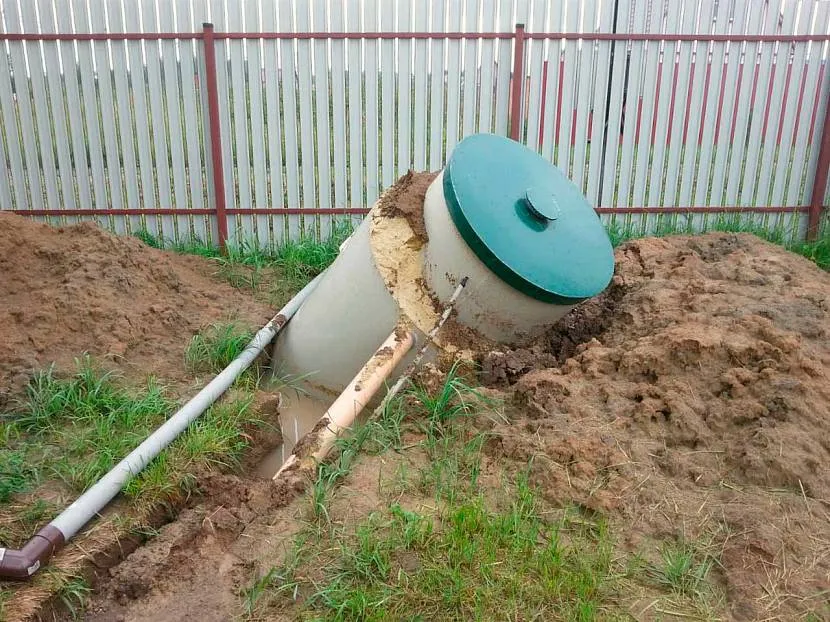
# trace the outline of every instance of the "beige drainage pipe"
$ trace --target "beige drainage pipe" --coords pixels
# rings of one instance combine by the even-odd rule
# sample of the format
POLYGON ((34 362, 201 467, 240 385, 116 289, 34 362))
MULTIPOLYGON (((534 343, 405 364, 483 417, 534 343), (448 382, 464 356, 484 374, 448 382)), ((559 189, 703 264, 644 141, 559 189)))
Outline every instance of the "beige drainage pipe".
POLYGON ((164 449, 228 389, 240 374, 248 368, 281 329, 295 313, 321 279, 321 275, 312 281, 282 308, 280 312, 257 333, 241 354, 195 396, 118 464, 52 521, 37 533, 19 550, 0 548, 0 579, 24 580, 33 575, 43 564, 116 496, 127 482, 140 472, 164 449))
POLYGON ((313 429, 295 447, 287 460, 272 479, 278 480, 285 474, 300 472, 312 472, 316 466, 328 453, 341 433, 350 427, 359 414, 372 399, 414 344, 415 340, 411 332, 397 327, 386 339, 369 359, 343 392, 339 395, 313 429))

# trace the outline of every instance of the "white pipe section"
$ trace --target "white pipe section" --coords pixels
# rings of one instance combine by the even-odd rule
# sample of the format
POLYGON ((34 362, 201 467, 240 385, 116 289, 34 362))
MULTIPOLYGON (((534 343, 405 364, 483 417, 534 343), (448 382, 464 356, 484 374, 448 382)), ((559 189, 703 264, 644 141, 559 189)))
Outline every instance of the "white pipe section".
POLYGON ((49 524, 61 531, 66 541, 71 538, 118 494, 126 483, 145 468, 149 463, 227 390, 242 372, 248 368, 284 325, 294 314, 321 279, 322 274, 313 280, 285 305, 277 315, 257 333, 242 353, 196 395, 112 469, 49 524))

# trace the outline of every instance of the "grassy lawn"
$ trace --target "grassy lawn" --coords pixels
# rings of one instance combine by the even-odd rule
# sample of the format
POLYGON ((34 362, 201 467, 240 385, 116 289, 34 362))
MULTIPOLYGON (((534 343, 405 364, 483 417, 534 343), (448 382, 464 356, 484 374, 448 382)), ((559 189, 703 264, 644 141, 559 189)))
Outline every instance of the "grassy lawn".
MULTIPOLYGON (((164 379, 152 377, 138 386, 96 360, 80 353, 73 370, 50 367, 35 371, 24 393, 0 417, 0 541, 5 547, 18 547, 124 457, 179 408, 188 395, 174 395, 165 386, 164 379)), ((151 516, 161 510, 169 514, 198 489, 198 476, 212 470, 236 470, 245 451, 265 424, 252 406, 264 370, 255 364, 239 378, 233 387, 139 475, 125 486, 123 504, 109 517, 123 533, 145 535, 153 532, 151 516)), ((226 257, 199 243, 175 248, 179 251, 214 258, 217 274, 243 289, 271 299, 277 308, 333 260, 344 235, 322 243, 305 240, 267 251, 232 248, 226 257)), ((182 355, 181 366, 192 374, 196 385, 207 381, 240 354, 258 328, 232 321, 205 327, 191 339, 182 355)), ((80 571, 68 572, 49 566, 34 581, 59 597, 70 611, 80 610, 89 588, 80 571)), ((0 586, 0 619, 4 619, 4 605, 14 594, 13 585, 0 586)), ((158 240, 142 236, 154 246, 161 246, 158 240)))
POLYGON ((526 466, 508 461, 501 468, 496 482, 481 477, 489 417, 499 417, 501 405, 484 397, 452 370, 436 391, 415 385, 393 402, 379 420, 368 421, 339 442, 334 459, 321 465, 307 497, 306 523, 281 563, 268 569, 241 592, 241 607, 249 620, 265 620, 284 615, 291 618, 322 620, 633 620, 626 605, 634 594, 667 603, 681 615, 697 618, 710 616, 722 599, 709 574, 716 560, 695 543, 671 543, 647 558, 624 552, 618 545, 613 530, 603 515, 566 503, 555 507, 544 501, 528 482, 526 466), (357 453, 382 460, 384 474, 378 474, 378 488, 383 490, 374 509, 355 523, 332 519, 332 507, 338 497, 338 487, 355 467, 357 453), (404 453, 420 456, 415 469, 395 457, 404 453))

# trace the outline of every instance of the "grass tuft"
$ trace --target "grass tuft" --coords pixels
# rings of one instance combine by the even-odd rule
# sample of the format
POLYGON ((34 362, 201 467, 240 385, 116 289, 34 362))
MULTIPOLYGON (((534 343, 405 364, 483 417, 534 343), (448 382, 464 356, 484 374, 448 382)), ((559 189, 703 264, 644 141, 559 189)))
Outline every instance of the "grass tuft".
MULTIPOLYGON (((767 241, 781 246, 812 261, 825 270, 830 270, 830 226, 825 226, 815 242, 801 241, 799 232, 787 227, 770 227, 758 222, 743 214, 720 214, 707 223, 703 232, 748 233, 767 241)), ((681 223, 679 219, 665 219, 658 221, 655 231, 646 231, 640 223, 636 225, 630 221, 623 225, 616 222, 609 223, 606 228, 610 239, 614 247, 633 239, 649 236, 660 237, 672 235, 692 235, 700 232, 693 228, 691 220, 681 223)))
POLYGON ((235 322, 220 324, 214 324, 196 334, 191 340, 185 352, 185 361, 189 369, 194 372, 211 373, 219 373, 241 354, 254 336, 254 331, 235 322))
POLYGON ((662 546, 660 550, 661 562, 651 568, 650 574, 659 585, 666 587, 677 593, 694 599, 705 600, 710 590, 710 585, 707 580, 715 561, 709 554, 700 551, 698 547, 686 542, 679 542, 662 546))

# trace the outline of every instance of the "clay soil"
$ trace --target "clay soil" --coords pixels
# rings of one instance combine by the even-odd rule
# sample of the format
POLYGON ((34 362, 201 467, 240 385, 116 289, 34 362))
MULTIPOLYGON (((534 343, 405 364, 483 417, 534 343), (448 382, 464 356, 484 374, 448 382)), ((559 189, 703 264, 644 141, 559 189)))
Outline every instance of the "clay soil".
MULTIPOLYGON (((483 383, 504 400, 507 420, 490 427, 482 469, 482 479, 497 482, 499 469, 531 467, 531 481, 552 504, 576 504, 607 517, 621 552, 655 558, 662 542, 703 542, 718 558, 710 578, 723 594, 716 618, 742 620, 829 619, 830 571, 830 276, 805 260, 748 235, 713 234, 637 241, 618 249, 615 281, 604 295, 577 308, 531 349, 479 352, 483 383)), ((56 231, 6 216, 1 220, 3 343, 0 370, 14 387, 30 367, 52 360, 67 361, 82 351, 118 355, 113 360, 131 370, 175 369, 190 332, 235 308, 257 322, 269 313, 212 280, 204 262, 147 249, 140 242, 113 238, 90 226, 56 231), (5 251, 7 227, 18 228, 5 251), (24 267, 11 277, 13 261, 24 267)), ((266 480, 215 474, 203 482, 203 493, 157 535, 115 567, 98 569, 95 594, 85 611, 87 620, 230 620, 243 613, 242 590, 283 556, 304 518, 304 500, 266 480)), ((387 456, 362 459, 329 510, 336 521, 370 513, 377 501, 378 482, 392 471, 387 456)), ((658 619, 647 603, 631 603, 634 619, 658 619)))

